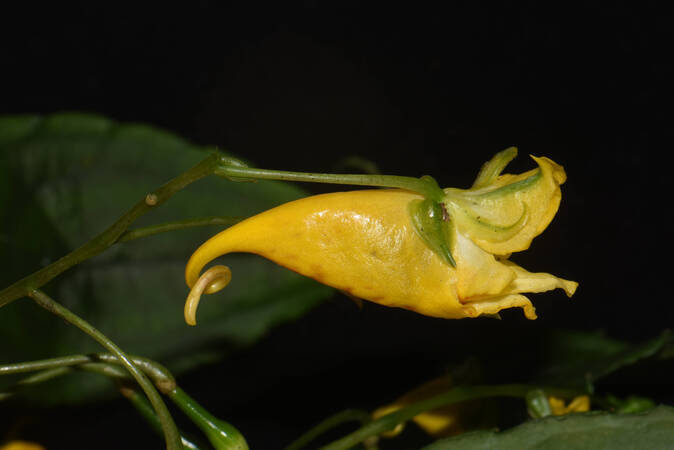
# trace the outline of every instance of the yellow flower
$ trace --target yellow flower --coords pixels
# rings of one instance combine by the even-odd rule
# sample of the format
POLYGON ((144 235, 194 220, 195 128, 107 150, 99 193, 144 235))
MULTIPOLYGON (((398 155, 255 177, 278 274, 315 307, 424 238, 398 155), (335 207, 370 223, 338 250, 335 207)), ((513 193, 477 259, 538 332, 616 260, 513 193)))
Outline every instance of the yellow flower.
MULTIPOLYGON (((424 412, 416 416, 412 419, 418 426, 431 436, 440 437, 458 434, 462 432, 460 421, 460 408, 465 408, 465 404, 457 404, 440 407, 434 410, 424 412)), ((394 412, 409 405, 426 399, 447 391, 452 387, 452 380, 450 376, 445 376, 433 380, 424 384, 405 394, 390 404, 379 408, 372 413, 373 420, 394 412)), ((398 436, 403 430, 404 424, 400 423, 395 429, 382 433, 381 436, 388 438, 398 436)))
POLYGON ((528 319, 536 319, 534 307, 523 293, 540 292, 562 287, 570 297, 578 284, 546 273, 531 273, 507 260, 510 254, 528 248, 532 239, 543 231, 554 217, 561 199, 560 185, 567 179, 563 168, 547 158, 533 158, 539 167, 519 175, 499 174, 517 151, 511 148, 498 154, 484 165, 473 187, 469 189, 447 188, 440 206, 442 218, 430 216, 439 226, 443 242, 448 242, 453 265, 434 248, 428 223, 417 219, 427 200, 421 194, 401 189, 378 189, 324 194, 293 201, 249 218, 215 235, 195 251, 186 266, 186 282, 192 290, 185 307, 185 316, 188 323, 195 324, 196 307, 202 293, 213 293, 225 287, 231 277, 228 267, 217 266, 200 275, 204 266, 217 257, 230 252, 245 252, 258 254, 292 270, 357 297, 387 306, 404 308, 429 316, 454 319, 496 314, 504 308, 521 307, 528 319))
POLYGON ((567 406, 564 401, 564 400, 556 397, 550 396, 548 400, 553 415, 557 415, 558 416, 576 412, 586 412, 590 410, 590 398, 586 395, 575 397, 567 406))
POLYGON ((20 441, 12 441, 4 445, 0 446, 0 450, 45 450, 45 448, 41 445, 25 441, 20 441))

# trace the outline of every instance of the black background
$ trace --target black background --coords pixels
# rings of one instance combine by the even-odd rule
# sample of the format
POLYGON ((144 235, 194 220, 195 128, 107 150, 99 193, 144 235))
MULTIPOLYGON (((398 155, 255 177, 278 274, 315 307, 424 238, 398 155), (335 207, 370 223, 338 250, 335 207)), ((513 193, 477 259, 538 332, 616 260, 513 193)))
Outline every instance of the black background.
MULTIPOLYGON (((219 146, 267 168, 324 172, 336 171, 345 157, 356 155, 375 161, 382 173, 418 176, 431 173, 442 186, 468 187, 482 163, 502 148, 518 145, 521 155, 508 169, 516 173, 534 167, 527 154, 547 156, 564 166, 568 175, 560 211, 548 230, 514 260, 532 271, 546 271, 581 283, 572 301, 559 292, 533 296, 540 318, 530 323, 517 311, 505 311, 504 320, 442 321, 368 304, 359 312, 348 299, 337 296, 300 321, 279 327, 258 346, 218 366, 184 377, 183 386, 215 413, 239 426, 254 448, 280 448, 323 417, 346 407, 370 408, 441 372, 442 366, 470 355, 470 342, 488 339, 514 339, 513 354, 526 353, 536 331, 558 327, 585 330, 605 330, 608 335, 638 341, 655 335, 672 324, 669 254, 671 161, 672 14, 645 4, 585 2, 580 8, 540 6, 536 2, 496 7, 480 2, 449 3, 445 8, 312 2, 296 6, 256 3, 234 6, 205 1, 148 10, 114 3, 94 7, 94 2, 68 8, 35 6, 32 11, 5 11, 0 66, 0 113, 96 112, 120 121, 144 122, 165 128, 199 144, 219 146)), ((85 448, 112 423, 121 423, 136 439, 130 447, 162 446, 122 400, 104 406, 69 410, 67 420, 56 420, 64 411, 39 413, 27 430, 52 448, 85 448)), ((666 380, 654 373, 653 386, 638 389, 672 396, 666 380)), ((129 439, 115 433, 95 448, 114 448, 129 439)), ((325 192, 333 187, 305 185, 312 192, 325 192)))

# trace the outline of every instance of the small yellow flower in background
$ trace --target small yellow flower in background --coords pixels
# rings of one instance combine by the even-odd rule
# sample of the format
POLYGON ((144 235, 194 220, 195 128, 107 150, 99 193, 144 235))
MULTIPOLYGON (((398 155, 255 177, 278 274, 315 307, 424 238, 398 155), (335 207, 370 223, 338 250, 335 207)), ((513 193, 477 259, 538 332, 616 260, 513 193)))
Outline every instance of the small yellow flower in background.
MULTIPOLYGON (((461 433, 462 431, 459 412, 465 410, 465 404, 453 404, 419 414, 412 419, 418 426, 431 436, 438 437, 443 437, 461 433)), ((450 376, 445 376, 433 380, 424 384, 405 394, 390 404, 379 408, 372 413, 373 420, 394 412, 409 405, 448 391, 452 386, 452 380, 450 376)), ((393 430, 380 434, 387 438, 395 437, 403 431, 405 425, 401 423, 393 430)))
POLYGON ((565 403, 563 399, 551 396, 548 399, 552 413, 558 416, 576 412, 586 412, 590 410, 590 400, 589 396, 584 395, 576 397, 567 405, 565 403))
POLYGON ((45 450, 45 447, 38 444, 25 441, 20 441, 16 440, 0 446, 0 450, 45 450))
POLYGON ((426 200, 421 194, 401 189, 374 189, 318 195, 290 202, 247 219, 217 234, 197 249, 188 262, 185 274, 187 285, 192 289, 185 307, 186 322, 194 326, 197 305, 202 293, 214 293, 226 286, 232 275, 225 266, 216 266, 201 274, 201 270, 213 259, 230 252, 246 252, 261 255, 285 267, 354 296, 387 306, 404 308, 429 316, 454 319, 493 315, 506 308, 520 307, 528 319, 536 319, 535 309, 525 294, 561 288, 571 297, 578 284, 546 273, 532 273, 507 260, 511 253, 527 249, 533 238, 544 230, 557 212, 561 198, 560 185, 566 181, 566 175, 562 167, 545 157, 532 157, 539 167, 519 175, 501 174, 507 163, 515 157, 517 149, 511 148, 498 154, 483 166, 471 189, 447 188, 439 205, 441 218, 431 210, 432 226, 439 224, 442 242, 448 243, 451 264, 435 249, 429 239, 428 222, 414 220, 426 200))

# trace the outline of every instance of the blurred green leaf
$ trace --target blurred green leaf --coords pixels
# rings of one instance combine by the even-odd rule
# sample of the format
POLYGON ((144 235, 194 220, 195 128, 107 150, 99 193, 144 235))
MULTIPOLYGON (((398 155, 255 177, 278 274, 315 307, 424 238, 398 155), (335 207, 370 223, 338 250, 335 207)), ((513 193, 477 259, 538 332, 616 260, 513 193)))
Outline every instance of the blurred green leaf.
POLYGON ((610 408, 611 411, 621 413, 633 413, 646 411, 651 409, 656 406, 653 400, 645 397, 635 396, 630 396, 625 399, 622 399, 610 394, 605 397, 605 401, 610 408))
POLYGON ((480 449, 519 450, 537 449, 541 450, 572 449, 576 450, 627 449, 658 449, 671 448, 674 437, 674 407, 660 406, 646 413, 636 414, 619 414, 597 413, 574 414, 531 421, 503 432, 485 431, 472 432, 452 438, 439 440, 423 450, 475 450, 480 449))
MULTIPOLYGON (((204 159, 205 151, 167 132, 143 125, 119 124, 102 117, 79 114, 59 114, 46 117, 25 116, 0 118, 0 256, 2 263, 0 286, 4 287, 51 262, 98 234, 150 191, 204 159)), ((182 270, 192 251, 222 227, 206 227, 172 232, 116 245, 104 253, 63 274, 44 288, 48 293, 99 328, 128 352, 150 357, 179 372, 221 357, 228 350, 253 343, 274 325, 301 316, 333 291, 254 255, 230 255, 225 258, 234 275, 228 288, 201 301, 197 328, 185 325, 182 310, 187 291, 182 270)), ((213 215, 246 216, 306 195, 298 186, 277 182, 237 183, 210 176, 182 190, 161 207, 141 219, 135 226, 213 215)), ((0 362, 15 362, 68 354, 101 350, 89 338, 46 313, 25 298, 0 309, 0 362)), ((72 382, 61 382, 59 393, 53 384, 41 401, 90 398, 106 384, 94 376, 72 382)))
POLYGON ((657 337, 638 344, 633 344, 609 338, 599 333, 590 333, 570 331, 559 331, 549 334, 543 341, 546 354, 554 359, 548 362, 537 376, 536 381, 551 385, 559 386, 580 387, 591 386, 596 381, 624 367, 631 365, 648 358, 659 357, 673 340, 670 332, 666 330, 657 337))

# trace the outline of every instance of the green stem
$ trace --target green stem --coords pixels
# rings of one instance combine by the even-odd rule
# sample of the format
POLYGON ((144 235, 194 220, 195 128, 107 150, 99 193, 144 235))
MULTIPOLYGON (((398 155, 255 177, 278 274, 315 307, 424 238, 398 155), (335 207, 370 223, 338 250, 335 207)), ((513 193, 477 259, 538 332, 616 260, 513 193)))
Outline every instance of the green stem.
MULTIPOLYGON (((20 389, 35 384, 41 383, 63 375, 71 373, 76 369, 99 374, 114 379, 127 381, 132 379, 127 371, 120 367, 114 355, 108 355, 115 359, 115 363, 84 362, 89 358, 83 355, 73 355, 74 357, 59 358, 65 365, 53 366, 57 359, 49 360, 48 368, 25 378, 16 383, 4 392, 0 392, 0 401, 10 398, 20 389)), ((163 434, 161 422, 158 416, 145 396, 138 389, 120 384, 119 391, 135 408, 148 423, 154 431, 161 435, 163 434)), ((181 433, 181 440, 183 448, 189 450, 199 450, 203 448, 193 442, 194 440, 181 433)), ((44 368, 45 364, 32 364, 15 373, 24 372, 31 369, 40 370, 44 368)), ((35 361, 34 363, 45 363, 46 361, 35 361)))
MULTIPOLYGON (((136 356, 130 357, 131 361, 146 375, 151 379, 153 383, 157 386, 162 393, 167 393, 172 391, 176 386, 175 378, 173 376, 165 367, 155 361, 143 357, 136 356)), ((123 362, 115 355, 102 353, 94 355, 98 360, 109 363, 123 365, 123 362)))
POLYGON ((105 376, 109 378, 120 380, 130 380, 131 378, 128 372, 122 367, 116 364, 103 363, 99 362, 89 362, 74 367, 79 370, 90 372, 105 376))
POLYGON ((341 184, 384 187, 405 189, 420 193, 438 202, 444 198, 444 192, 431 177, 427 176, 416 178, 403 176, 385 175, 334 174, 294 172, 243 167, 223 165, 219 165, 213 172, 217 175, 226 177, 241 178, 268 179, 299 182, 309 182, 335 184, 341 184))
POLYGON ((31 372, 55 368, 72 366, 82 364, 93 361, 92 356, 86 355, 71 355, 69 356, 45 359, 41 360, 6 364, 0 366, 0 375, 7 375, 19 373, 31 372))
POLYGON ((150 193, 107 229, 80 247, 51 264, 16 282, 0 292, 0 307, 5 305, 19 298, 29 295, 31 291, 38 289, 57 276, 70 268, 102 252, 117 242, 120 237, 134 221, 149 211, 159 206, 176 193, 188 185, 212 173, 220 159, 218 153, 213 153, 192 168, 150 193))
POLYGON ((209 217, 197 218, 171 222, 134 229, 128 231, 121 235, 117 241, 119 243, 130 241, 136 239, 150 236, 161 233, 197 227, 204 226, 230 226, 244 219, 240 217, 218 216, 211 216, 209 217))
MULTIPOLYGON (((393 429, 400 423, 407 421, 423 412, 435 409, 442 406, 480 398, 495 397, 515 397, 524 398, 529 391, 539 388, 539 386, 514 384, 506 385, 462 386, 422 401, 410 405, 373 421, 354 432, 321 448, 323 450, 343 450, 350 449, 368 438, 393 429)), ((559 389, 545 389, 549 394, 561 397, 570 397, 583 393, 575 390, 559 389)))
MULTIPOLYGON (((109 353, 96 353, 87 355, 72 355, 41 360, 0 365, 0 375, 6 375, 29 372, 61 368, 62 367, 80 366, 90 363, 103 362, 120 365, 122 364, 118 358, 114 355, 109 353)), ((140 356, 127 355, 129 359, 151 379, 155 385, 159 387, 163 392, 169 392, 175 388, 175 380, 171 373, 163 366, 155 361, 140 356)))
MULTIPOLYGON (((58 358, 0 366, 1 374, 13 374, 31 371, 41 371, 22 379, 0 394, 0 401, 10 398, 20 389, 80 370, 99 374, 125 383, 134 379, 121 367, 118 358, 111 354, 97 354, 95 355, 74 355, 58 358), (103 360, 109 362, 91 362, 103 360)), ((246 449, 245 441, 238 431, 228 424, 214 417, 173 383, 173 387, 166 393, 186 412, 188 416, 202 428, 210 438, 214 437, 216 441, 216 448, 237 449, 246 449)), ((140 394, 137 388, 120 384, 120 393, 129 400, 155 431, 161 435, 163 433, 161 420, 145 396, 140 394)), ((173 380, 172 375, 162 366, 150 360, 130 357, 156 382, 166 384, 168 380, 173 380)), ((195 443, 195 439, 187 437, 181 432, 182 448, 198 450, 203 447, 195 443)))
POLYGON ((166 406, 154 386, 145 375, 117 345, 89 323, 55 301, 39 290, 33 290, 27 294, 38 304, 50 312, 62 318, 75 326, 90 336, 114 355, 135 379, 148 397, 161 421, 168 450, 181 450, 180 436, 173 420, 166 406))
POLYGON ((327 431, 347 422, 357 421, 364 425, 371 420, 371 416, 367 411, 350 409, 342 411, 324 420, 309 430, 288 446, 285 450, 298 450, 304 447, 319 436, 327 431))

